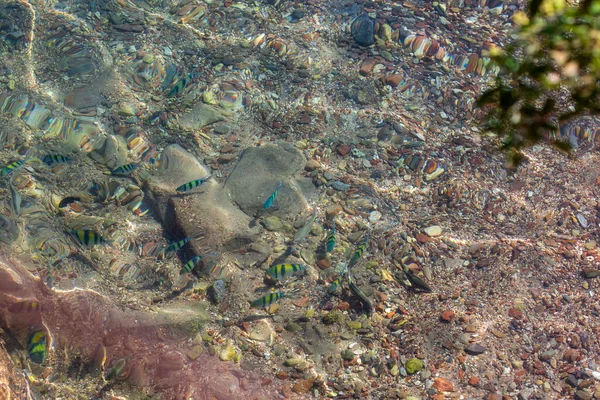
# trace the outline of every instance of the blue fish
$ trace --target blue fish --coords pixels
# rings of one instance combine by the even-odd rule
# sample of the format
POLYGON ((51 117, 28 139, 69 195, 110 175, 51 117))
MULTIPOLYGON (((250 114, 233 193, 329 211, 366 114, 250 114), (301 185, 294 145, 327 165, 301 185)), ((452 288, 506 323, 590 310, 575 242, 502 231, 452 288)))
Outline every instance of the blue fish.
POLYGON ((264 204, 264 208, 265 210, 270 208, 273 204, 275 200, 277 197, 278 193, 281 188, 283 184, 283 181, 280 181, 278 185, 275 190, 265 202, 264 204))

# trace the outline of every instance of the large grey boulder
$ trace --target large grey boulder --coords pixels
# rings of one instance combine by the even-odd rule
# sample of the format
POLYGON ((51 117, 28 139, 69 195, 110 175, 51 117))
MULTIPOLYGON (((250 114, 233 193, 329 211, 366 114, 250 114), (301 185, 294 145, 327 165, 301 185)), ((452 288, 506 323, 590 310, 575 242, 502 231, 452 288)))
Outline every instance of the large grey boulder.
POLYGON ((242 154, 239 161, 225 183, 225 188, 229 193, 233 202, 245 213, 250 216, 275 215, 284 216, 289 219, 307 208, 307 201, 314 193, 314 187, 308 178, 296 176, 303 168, 306 162, 305 158, 299 150, 287 143, 276 145, 270 144, 246 149, 242 154), (280 181, 283 181, 283 185, 278 194, 273 206, 265 211, 263 207, 265 202, 277 187, 280 181))

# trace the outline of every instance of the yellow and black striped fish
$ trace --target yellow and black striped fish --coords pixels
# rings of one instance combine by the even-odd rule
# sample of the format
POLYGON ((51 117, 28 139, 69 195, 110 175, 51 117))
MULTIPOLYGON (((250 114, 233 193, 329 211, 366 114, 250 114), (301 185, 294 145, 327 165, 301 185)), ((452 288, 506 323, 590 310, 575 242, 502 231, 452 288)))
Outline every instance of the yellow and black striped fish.
POLYGON ((166 97, 172 97, 180 94, 190 81, 195 77, 195 73, 190 73, 184 77, 179 80, 175 85, 169 92, 166 97))
POLYGON ((347 264, 344 264, 343 268, 338 277, 329 285, 328 290, 330 294, 336 291, 341 285, 343 279, 346 274, 347 270, 347 264))
POLYGON ((187 262, 180 271, 180 275, 187 273, 190 273, 194 269, 196 264, 202 259, 202 255, 196 255, 187 262))
POLYGON ((77 240, 81 244, 87 246, 92 246, 106 242, 99 234, 91 230, 81 229, 79 230, 73 230, 70 232, 77 240))
POLYGON ((267 307, 281 299, 286 295, 282 292, 272 292, 260 298, 255 300, 250 303, 252 307, 256 307, 261 308, 267 307))
POLYGON ((184 184, 183 184, 176 189, 177 192, 186 192, 191 190, 201 185, 211 178, 210 174, 208 177, 191 181, 184 184))
POLYGON ((272 266, 266 271, 266 275, 274 279, 278 280, 282 280, 286 278, 303 272, 306 268, 306 266, 299 264, 278 264, 272 266))
POLYGON ((11 313, 22 313, 37 312, 41 312, 45 309, 44 304, 36 301, 22 301, 11 304, 8 308, 11 313))
POLYGON ((18 160, 6 165, 1 169, 0 170, 0 177, 4 177, 8 175, 21 166, 25 163, 25 160, 18 160))
POLYGON ((46 358, 47 342, 47 336, 44 330, 40 328, 36 328, 31 331, 28 340, 27 349, 29 358, 34 362, 38 364, 43 364, 46 358))
POLYGON ((354 295, 355 295, 359 298, 361 303, 362 303, 364 309, 369 315, 372 314, 372 307, 371 303, 364 293, 361 291, 355 283, 354 280, 350 274, 348 276, 348 282, 350 289, 354 295))
POLYGON ((361 243, 357 248, 354 253, 350 261, 349 266, 350 267, 356 263, 362 256, 367 246, 369 238, 369 234, 366 234, 361 243))
POLYGON ((190 236, 170 244, 163 250, 163 253, 166 253, 179 250, 180 249, 192 239, 194 239, 202 236, 204 234, 200 233, 197 233, 197 234, 190 236))
POLYGON ((335 246, 335 221, 334 219, 333 224, 331 230, 326 239, 326 244, 325 248, 328 253, 332 252, 335 246))
POLYGON ((51 167, 62 163, 66 163, 71 162, 71 158, 69 157, 58 154, 49 154, 44 156, 43 156, 41 160, 46 164, 51 167))
POLYGON ((127 176, 128 175, 136 169, 138 168, 138 164, 134 163, 130 163, 132 164, 126 164, 118 167, 111 171, 111 175, 123 175, 127 176))
POLYGON ((275 190, 265 202, 263 206, 265 210, 271 207, 273 204, 277 196, 279 191, 281 188, 283 184, 283 180, 282 182, 281 180, 275 190))

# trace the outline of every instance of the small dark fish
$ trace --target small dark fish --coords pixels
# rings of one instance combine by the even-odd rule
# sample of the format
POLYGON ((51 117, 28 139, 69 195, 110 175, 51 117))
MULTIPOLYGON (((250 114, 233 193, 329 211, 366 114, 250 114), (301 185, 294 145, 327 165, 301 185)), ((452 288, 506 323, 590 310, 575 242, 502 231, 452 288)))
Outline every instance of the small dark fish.
POLYGON ((187 192, 201 185, 211 178, 210 174, 208 177, 201 179, 194 180, 181 185, 175 190, 178 192, 187 192))
POLYGON ((187 85, 195 76, 195 74, 191 73, 179 80, 175 85, 169 92, 166 97, 172 97, 180 94, 187 85))
POLYGON ((271 207, 273 204, 277 196, 279 191, 281 188, 283 184, 283 181, 280 181, 278 185, 275 190, 265 202, 263 207, 264 207, 265 210, 271 207))
POLYGON ((13 181, 14 175, 10 178, 9 185, 11 193, 12 205, 12 206, 15 213, 18 217, 20 215, 22 199, 19 193, 16 189, 13 184, 13 181))
POLYGON ((81 198, 79 197, 69 196, 64 198, 59 202, 58 207, 58 208, 62 208, 68 205, 69 204, 79 201, 81 201, 81 198))
POLYGON ((105 381, 107 381, 121 377, 123 374, 129 357, 125 357, 117 360, 113 362, 111 367, 108 371, 104 377, 105 381))
POLYGON ((180 249, 192 239, 202 236, 200 233, 189 237, 187 237, 176 242, 174 242, 168 245, 163 251, 163 253, 166 253, 179 250, 180 249))
POLYGON ((267 276, 277 280, 281 280, 287 277, 290 277, 297 274, 301 273, 306 270, 306 266, 298 264, 280 264, 270 267, 266 272, 267 276))
POLYGON ((367 313, 368 315, 372 314, 372 306, 369 300, 366 296, 358 287, 355 283, 354 280, 350 274, 348 277, 348 282, 350 289, 353 293, 355 295, 358 297, 363 305, 363 307, 367 313))
POLYGON ((409 270, 404 263, 402 263, 402 267, 406 277, 411 284, 414 289, 422 290, 422 291, 426 292, 431 293, 432 291, 431 287, 421 278, 409 270))
POLYGON ((99 234, 94 231, 90 230, 81 229, 79 230, 73 230, 70 232, 77 240, 81 244, 87 246, 92 246, 106 242, 99 234))
POLYGON ((200 255, 196 255, 187 262, 180 271, 180 275, 187 273, 191 273, 195 266, 203 257, 200 255))
POLYGON ((58 154, 50 154, 43 156, 41 160, 50 167, 63 163, 67 163, 71 162, 71 158, 69 157, 58 154))
POLYGON ((0 177, 4 177, 8 175, 21 166, 25 163, 25 160, 18 160, 6 165, 1 169, 0 170, 0 177))
POLYGON ((132 164, 126 164, 118 167, 111 171, 111 175, 122 175, 126 176, 128 175, 136 169, 138 168, 138 164, 134 163, 130 163, 132 164))
POLYGON ((367 246, 369 238, 369 234, 366 234, 361 243, 357 248, 354 253, 351 259, 349 264, 349 268, 355 264, 362 256, 367 246))
POLYGON ((328 253, 332 252, 335 246, 335 221, 334 219, 333 224, 331 230, 326 239, 326 250, 328 253))
POLYGON ((47 342, 47 336, 44 330, 39 328, 34 328, 31 332, 28 339, 28 347, 27 347, 29 358, 34 362, 38 364, 43 364, 46 358, 47 342))
POLYGON ((252 307, 256 307, 261 308, 267 307, 286 296, 285 295, 285 293, 281 292, 274 292, 266 295, 260 298, 255 300, 250 303, 252 307))

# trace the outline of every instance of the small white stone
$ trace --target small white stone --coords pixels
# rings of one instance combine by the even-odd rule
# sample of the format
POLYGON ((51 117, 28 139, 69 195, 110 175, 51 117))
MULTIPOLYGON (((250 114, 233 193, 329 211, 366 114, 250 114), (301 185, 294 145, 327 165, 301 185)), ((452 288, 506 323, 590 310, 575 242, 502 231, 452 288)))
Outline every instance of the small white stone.
POLYGON ((167 56, 172 56, 172 50, 168 47, 164 47, 163 52, 164 55, 167 56))
POLYGON ((442 227, 435 225, 437 226, 432 226, 425 228, 424 232, 429 236, 432 237, 436 237, 441 235, 442 233, 442 227))
POLYGON ((370 222, 375 222, 381 219, 382 215, 382 213, 376 210, 371 212, 368 218, 370 222))

